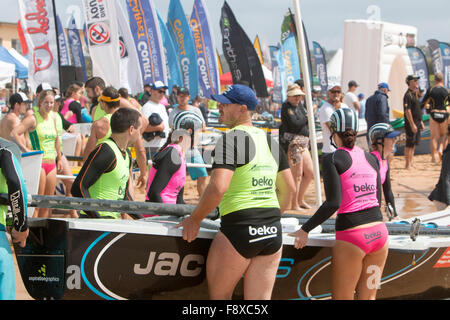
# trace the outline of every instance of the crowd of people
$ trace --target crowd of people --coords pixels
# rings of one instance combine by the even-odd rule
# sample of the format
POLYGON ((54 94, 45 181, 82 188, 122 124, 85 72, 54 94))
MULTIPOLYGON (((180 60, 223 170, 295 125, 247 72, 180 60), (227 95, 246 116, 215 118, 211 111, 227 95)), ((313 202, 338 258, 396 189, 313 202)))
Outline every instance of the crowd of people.
MULTIPOLYGON (((54 195, 57 174, 62 174, 72 171, 62 149, 62 131, 71 132, 77 136, 76 156, 82 159, 82 166, 75 180, 66 182, 66 189, 72 196, 109 200, 132 200, 136 198, 134 188, 145 188, 145 201, 182 204, 187 173, 196 182, 199 201, 192 213, 176 227, 182 227, 183 239, 190 243, 197 238, 201 222, 208 214, 217 208, 221 219, 221 227, 211 245, 206 265, 209 294, 212 299, 231 299, 236 283, 244 276, 244 298, 249 299, 270 299, 281 255, 282 240, 281 215, 287 210, 311 209, 305 198, 306 191, 314 176, 310 148, 308 121, 305 102, 305 89, 301 79, 287 88, 287 98, 280 110, 279 142, 251 122, 258 106, 255 91, 243 84, 233 84, 223 94, 210 96, 218 107, 219 121, 230 129, 218 141, 213 152, 212 170, 208 174, 199 144, 200 133, 206 130, 208 103, 197 97, 191 99, 188 87, 174 87, 169 94, 167 85, 159 81, 145 86, 144 93, 131 97, 126 89, 107 86, 101 78, 94 77, 83 83, 74 83, 62 94, 45 83, 38 86, 34 100, 21 92, 11 95, 8 112, 0 121, 0 137, 15 142, 22 152, 41 149, 44 153, 40 175, 39 194, 54 195), (84 137, 73 128, 75 123, 92 122, 89 137, 84 137), (137 180, 133 181, 133 152, 140 172, 137 180)), ((372 299, 376 298, 376 288, 367 287, 367 266, 377 266, 382 274, 388 251, 388 233, 381 210, 383 196, 389 218, 397 217, 394 195, 391 189, 389 162, 399 133, 389 124, 388 83, 380 83, 375 93, 364 102, 356 95, 357 81, 350 81, 345 95, 340 85, 330 84, 324 100, 317 104, 316 116, 322 129, 321 168, 326 200, 300 229, 290 235, 295 237, 295 247, 301 249, 307 244, 309 232, 336 213, 336 241, 333 249, 332 272, 332 296, 337 299, 354 299, 372 299), (358 147, 356 143, 361 117, 366 119, 368 150, 358 147), (365 242, 366 234, 381 234, 375 241, 365 242)), ((436 74, 436 84, 420 99, 416 76, 407 76, 408 88, 404 100, 406 144, 405 155, 407 169, 413 166, 414 147, 420 142, 423 108, 431 114, 430 127, 440 143, 433 144, 433 161, 443 160, 440 180, 429 198, 442 208, 449 205, 448 130, 448 91, 442 90, 442 78, 436 74)), ((143 216, 103 211, 72 211, 69 215, 74 218, 139 218, 143 216)), ((24 244, 26 237, 26 200, 16 213, 13 240, 24 244)), ((51 217, 51 209, 40 209, 35 212, 36 217, 51 217)), ((19 157, 4 151, 10 166, 19 157)))

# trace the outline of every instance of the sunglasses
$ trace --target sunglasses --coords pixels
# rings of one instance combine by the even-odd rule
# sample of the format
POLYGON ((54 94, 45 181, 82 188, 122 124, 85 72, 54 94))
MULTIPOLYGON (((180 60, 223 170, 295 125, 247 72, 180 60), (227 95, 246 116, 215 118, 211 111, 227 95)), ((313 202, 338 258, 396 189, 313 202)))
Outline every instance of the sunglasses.
POLYGON ((334 94, 340 93, 339 94, 342 92, 338 90, 331 90, 330 92, 334 94))

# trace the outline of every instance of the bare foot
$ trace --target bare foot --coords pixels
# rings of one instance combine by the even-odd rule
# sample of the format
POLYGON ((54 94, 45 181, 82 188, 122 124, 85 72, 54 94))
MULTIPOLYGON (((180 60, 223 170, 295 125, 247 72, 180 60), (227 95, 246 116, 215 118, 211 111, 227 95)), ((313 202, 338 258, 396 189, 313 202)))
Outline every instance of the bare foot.
POLYGON ((307 202, 302 201, 300 205, 301 208, 306 209, 311 209, 311 206, 306 203, 307 202))

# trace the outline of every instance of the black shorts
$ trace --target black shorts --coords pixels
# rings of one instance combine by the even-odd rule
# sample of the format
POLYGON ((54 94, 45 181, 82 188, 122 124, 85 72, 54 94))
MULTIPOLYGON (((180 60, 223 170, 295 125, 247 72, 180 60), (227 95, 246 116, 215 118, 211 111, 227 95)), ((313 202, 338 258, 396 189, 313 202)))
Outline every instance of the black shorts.
POLYGON ((430 117, 435 121, 439 123, 442 123, 448 119, 449 115, 448 113, 444 111, 443 112, 437 111, 435 111, 430 113, 430 117))
POLYGON ((221 226, 220 231, 226 236, 238 253, 242 255, 245 259, 250 259, 260 255, 270 255, 275 253, 282 247, 282 228, 280 220, 279 209, 277 214, 271 217, 258 217, 258 214, 253 214, 247 210, 228 214, 221 218, 221 226))
POLYGON ((413 133, 411 128, 410 127, 408 122, 406 120, 405 123, 405 127, 404 125, 406 138, 405 146, 409 148, 416 146, 420 143, 421 137, 421 131, 420 126, 421 126, 420 122, 418 123, 416 123, 417 131, 416 133, 413 133))

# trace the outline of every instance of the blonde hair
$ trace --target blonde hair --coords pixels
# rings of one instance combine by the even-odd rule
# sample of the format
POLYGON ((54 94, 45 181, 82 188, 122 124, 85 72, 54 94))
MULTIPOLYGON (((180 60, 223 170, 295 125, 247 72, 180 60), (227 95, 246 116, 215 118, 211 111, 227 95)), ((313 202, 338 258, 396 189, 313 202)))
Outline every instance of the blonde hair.
POLYGON ((55 93, 51 90, 43 90, 39 95, 37 101, 37 106, 39 109, 41 105, 43 100, 49 95, 50 95, 54 98, 55 97, 55 93))

